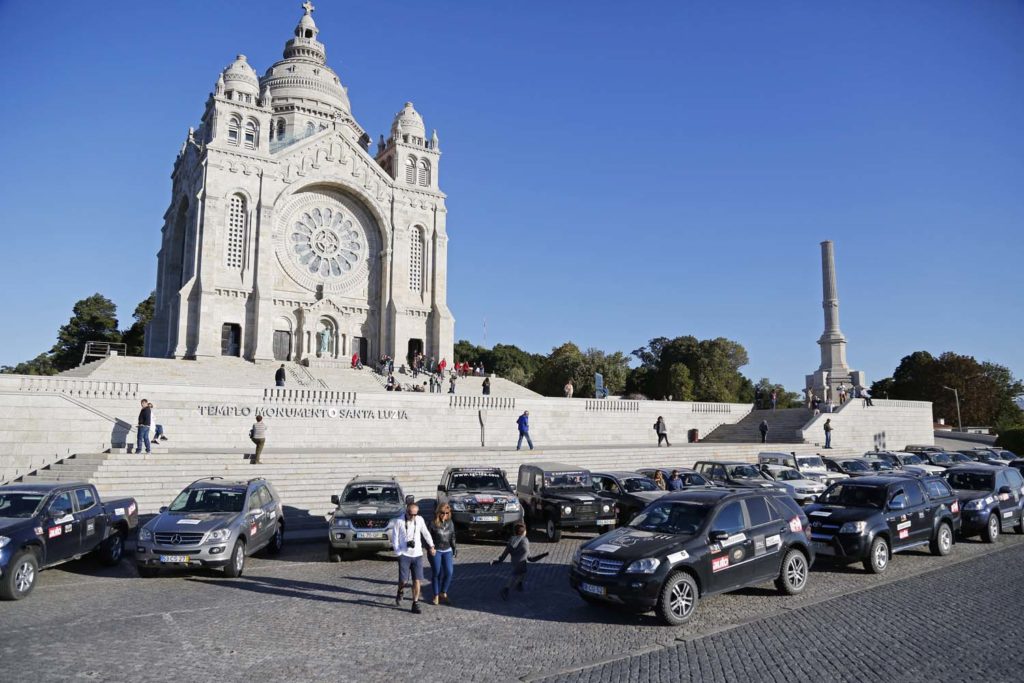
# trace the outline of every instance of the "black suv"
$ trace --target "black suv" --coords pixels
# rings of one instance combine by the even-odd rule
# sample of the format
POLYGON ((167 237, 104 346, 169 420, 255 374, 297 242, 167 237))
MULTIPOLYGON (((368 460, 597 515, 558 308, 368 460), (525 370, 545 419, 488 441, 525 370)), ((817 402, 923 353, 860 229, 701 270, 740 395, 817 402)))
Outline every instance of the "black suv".
POLYGON ((876 472, 870 461, 863 458, 855 457, 840 457, 836 458, 828 457, 824 457, 823 460, 825 464, 827 471, 840 474, 844 474, 850 477, 857 477, 874 476, 876 472))
POLYGON ((619 514, 619 522, 623 524, 628 522, 651 503, 665 495, 666 491, 660 488, 649 478, 637 472, 610 471, 612 472, 591 472, 594 492, 600 497, 612 502, 617 506, 619 514))
POLYGON ((984 463, 1001 466, 1006 465, 1014 459, 1013 455, 1011 452, 1000 449, 982 448, 974 448, 976 449, 963 450, 959 452, 978 461, 984 463))
POLYGON ((955 534, 960 528, 959 502, 946 482, 937 477, 872 476, 857 478, 834 484, 818 498, 818 502, 805 509, 810 520, 814 549, 819 557, 827 557, 846 562, 861 561, 868 572, 879 573, 885 571, 893 553, 929 544, 933 555, 947 555, 951 551, 955 534))
POLYGON ((503 469, 486 467, 447 467, 437 488, 437 505, 447 502, 452 507, 452 519, 458 532, 473 535, 491 535, 510 534, 512 526, 523 519, 522 508, 511 485, 507 480, 503 469))
POLYGON ((734 488, 751 488, 783 490, 763 475, 758 465, 746 462, 736 461, 697 461, 693 467, 696 471, 719 486, 734 488))
POLYGON ((528 529, 542 524, 549 542, 558 542, 564 528, 598 528, 616 525, 617 511, 614 503, 595 495, 590 472, 586 469, 566 464, 549 462, 520 465, 517 491, 528 529))
POLYGON ((987 543, 995 542, 1004 528, 1015 526, 1017 533, 1024 533, 1024 479, 1016 468, 996 468, 982 464, 951 467, 944 474, 944 478, 953 489, 960 502, 962 519, 962 536, 980 534, 987 543))
POLYGON ((804 591, 814 557, 800 509, 792 499, 773 491, 716 488, 676 492, 662 497, 624 527, 602 535, 577 550, 570 568, 570 584, 586 602, 624 606, 641 611, 654 610, 664 623, 678 626, 691 618, 701 598, 774 580, 777 588, 790 596, 804 591))

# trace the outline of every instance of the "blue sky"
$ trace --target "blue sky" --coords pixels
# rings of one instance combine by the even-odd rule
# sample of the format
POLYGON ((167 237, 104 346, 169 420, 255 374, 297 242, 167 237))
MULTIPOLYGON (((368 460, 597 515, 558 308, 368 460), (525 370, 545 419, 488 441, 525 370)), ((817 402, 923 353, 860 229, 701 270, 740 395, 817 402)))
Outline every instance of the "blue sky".
MULTIPOLYGON (((797 387, 816 366, 822 322, 818 242, 836 241, 842 326, 849 340, 849 363, 877 380, 913 350, 956 351, 1005 364, 1024 375, 1024 131, 1024 4, 1017 2, 608 2, 600 1, 442 2, 322 1, 315 14, 330 62, 348 87, 355 115, 375 140, 406 100, 412 100, 441 141, 440 183, 449 196, 449 300, 462 339, 489 344, 505 341, 541 353, 564 341, 628 352, 655 336, 727 336, 747 346, 751 361, 744 372, 797 387)), ((171 1, 132 3, 44 3, 1 0, 0 36, 8 55, 0 77, 4 155, 0 167, 1 315, 5 321, 0 364, 24 360, 49 347, 75 301, 98 290, 118 302, 123 322, 154 286, 160 226, 170 195, 169 173, 188 126, 196 124, 219 71, 242 52, 261 74, 278 57, 301 12, 297 2, 171 1)))

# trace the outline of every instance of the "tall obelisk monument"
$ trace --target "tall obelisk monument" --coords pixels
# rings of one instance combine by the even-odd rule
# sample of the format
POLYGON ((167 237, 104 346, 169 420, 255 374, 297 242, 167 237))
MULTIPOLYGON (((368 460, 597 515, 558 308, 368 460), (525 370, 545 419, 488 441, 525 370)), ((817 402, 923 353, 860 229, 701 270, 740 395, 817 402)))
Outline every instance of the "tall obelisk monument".
POLYGON ((835 263, 834 246, 832 241, 823 241, 821 246, 822 281, 824 320, 824 331, 818 342, 820 347, 821 363, 818 370, 813 374, 807 376, 807 387, 820 399, 838 401, 837 388, 842 384, 847 388, 849 397, 853 395, 852 387, 865 386, 864 373, 849 370, 846 358, 846 339, 839 326, 839 304, 835 263))

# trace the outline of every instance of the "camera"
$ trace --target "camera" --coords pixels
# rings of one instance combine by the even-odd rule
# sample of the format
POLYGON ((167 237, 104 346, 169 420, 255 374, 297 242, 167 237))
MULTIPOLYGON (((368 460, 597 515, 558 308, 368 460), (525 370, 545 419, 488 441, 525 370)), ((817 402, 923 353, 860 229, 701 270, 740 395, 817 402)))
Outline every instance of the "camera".
POLYGON ((407 548, 412 549, 415 547, 415 542, 413 541, 407 541, 407 548))

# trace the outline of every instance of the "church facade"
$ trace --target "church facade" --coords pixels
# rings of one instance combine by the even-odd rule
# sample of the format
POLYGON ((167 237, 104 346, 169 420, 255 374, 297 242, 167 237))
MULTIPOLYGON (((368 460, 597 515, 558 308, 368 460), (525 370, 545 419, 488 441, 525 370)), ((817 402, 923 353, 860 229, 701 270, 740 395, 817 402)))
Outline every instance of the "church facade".
POLYGON ((370 137, 353 116, 347 90, 330 66, 308 2, 280 60, 259 77, 242 54, 219 75, 198 128, 190 130, 174 164, 171 203, 166 213, 159 253, 155 313, 146 335, 147 356, 183 358, 229 355, 255 360, 292 360, 314 365, 347 364, 356 352, 366 362, 386 353, 400 362, 416 351, 438 359, 452 359, 454 321, 446 302, 447 242, 445 196, 439 188, 440 150, 436 131, 428 137, 421 115, 407 101, 372 153, 370 137))

